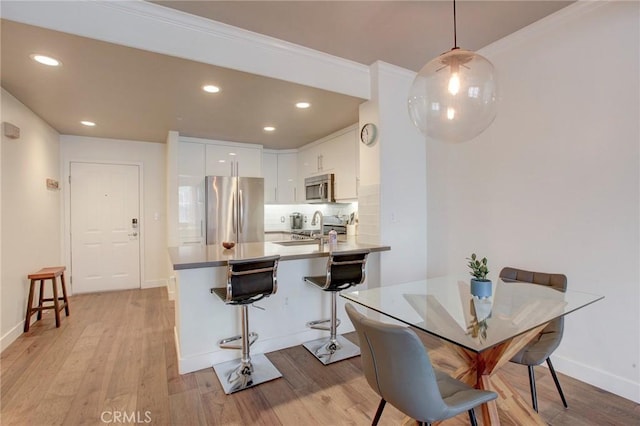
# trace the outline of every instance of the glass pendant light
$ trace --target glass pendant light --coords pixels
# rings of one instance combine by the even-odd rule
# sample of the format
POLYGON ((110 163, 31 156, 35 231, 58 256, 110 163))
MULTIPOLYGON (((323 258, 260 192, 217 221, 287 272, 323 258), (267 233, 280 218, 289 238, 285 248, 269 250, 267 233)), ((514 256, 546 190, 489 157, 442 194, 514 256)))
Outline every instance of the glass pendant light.
POLYGON ((424 134, 436 140, 454 143, 468 141, 483 132, 493 121, 496 115, 497 103, 497 87, 493 65, 484 57, 474 52, 457 47, 456 12, 454 0, 453 5, 454 29, 454 47, 448 52, 442 54, 429 62, 420 70, 411 87, 408 99, 409 114, 416 127, 424 134))

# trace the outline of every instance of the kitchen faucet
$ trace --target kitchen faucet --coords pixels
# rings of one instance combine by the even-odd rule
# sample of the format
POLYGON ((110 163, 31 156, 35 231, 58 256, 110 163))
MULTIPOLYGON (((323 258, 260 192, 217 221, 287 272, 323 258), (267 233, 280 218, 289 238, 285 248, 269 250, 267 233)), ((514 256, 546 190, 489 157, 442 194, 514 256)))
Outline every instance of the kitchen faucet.
POLYGON ((319 234, 313 235, 312 236, 319 239, 319 246, 321 250, 323 247, 324 242, 323 233, 323 214, 320 210, 316 210, 318 211, 315 211, 312 218, 311 225, 314 226, 318 223, 317 218, 319 217, 320 230, 319 234))

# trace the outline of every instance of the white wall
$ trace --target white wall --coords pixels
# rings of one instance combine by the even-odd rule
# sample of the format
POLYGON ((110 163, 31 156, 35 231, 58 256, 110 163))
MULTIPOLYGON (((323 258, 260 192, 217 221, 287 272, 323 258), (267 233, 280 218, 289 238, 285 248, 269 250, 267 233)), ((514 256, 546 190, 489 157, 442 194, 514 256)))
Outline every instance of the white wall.
POLYGON ((475 251, 487 257, 494 278, 505 265, 567 274, 570 289, 604 295, 605 299, 567 316, 563 342, 553 357, 558 370, 640 403, 640 225, 640 167, 639 2, 577 3, 576 4, 483 50, 498 69, 502 97, 497 119, 487 132, 467 144, 447 145, 428 140, 428 192, 429 272, 433 276, 445 271, 465 272, 465 257, 475 251))
MULTIPOLYGON (((108 162, 127 164, 141 164, 143 185, 142 198, 143 208, 141 212, 142 220, 140 224, 143 250, 142 267, 142 288, 167 285, 167 281, 170 275, 167 253, 167 247, 166 204, 165 145, 155 143, 95 138, 76 136, 62 135, 60 139, 61 163, 65 184, 68 180, 70 161, 85 161, 108 162)), ((65 186, 65 227, 69 228, 69 206, 68 185, 65 186)), ((65 231, 65 254, 69 255, 69 234, 65 231)))
POLYGON ((10 94, 2 88, 1 105, 2 114, 0 121, 7 121, 19 127, 21 132, 20 139, 12 139, 2 136, 2 186, 1 195, 2 201, 1 278, 0 289, 1 299, 0 350, 4 349, 22 333, 26 310, 28 291, 27 275, 44 267, 64 264, 61 252, 60 232, 61 216, 61 191, 46 189, 46 178, 59 179, 59 134, 10 94))
POLYGON ((407 110, 407 95, 416 73, 381 62, 377 62, 371 66, 372 99, 360 108, 360 126, 370 120, 378 125, 378 141, 371 146, 360 147, 361 188, 359 199, 361 227, 371 226, 377 209, 379 224, 379 242, 391 246, 391 251, 381 254, 381 286, 425 278, 427 273, 426 263, 427 251, 427 224, 425 220, 426 202, 426 181, 425 144, 423 138, 410 121, 407 110), (379 206, 374 206, 376 190, 379 191, 379 206))

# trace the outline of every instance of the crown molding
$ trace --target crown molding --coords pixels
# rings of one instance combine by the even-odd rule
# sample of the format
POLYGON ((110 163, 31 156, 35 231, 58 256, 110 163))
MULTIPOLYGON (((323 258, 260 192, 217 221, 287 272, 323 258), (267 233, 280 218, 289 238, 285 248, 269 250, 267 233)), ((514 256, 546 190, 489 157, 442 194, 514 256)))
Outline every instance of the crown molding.
POLYGON ((141 0, 125 1, 106 1, 4 2, 2 6, 2 18, 117 44, 283 80, 366 99, 370 96, 368 66, 274 38, 141 0))
POLYGON ((411 70, 392 64, 379 60, 373 63, 371 67, 377 67, 379 71, 384 72, 388 74, 392 74, 403 78, 414 79, 417 73, 411 70))

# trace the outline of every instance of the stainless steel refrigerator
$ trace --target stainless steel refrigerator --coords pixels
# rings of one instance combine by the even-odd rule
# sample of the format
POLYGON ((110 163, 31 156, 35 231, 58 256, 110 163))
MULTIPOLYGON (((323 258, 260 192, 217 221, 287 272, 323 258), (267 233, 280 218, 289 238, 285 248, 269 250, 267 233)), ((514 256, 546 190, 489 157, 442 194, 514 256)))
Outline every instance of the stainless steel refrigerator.
POLYGON ((219 244, 225 241, 244 242, 259 242, 264 241, 264 178, 235 177, 223 176, 206 176, 205 200, 206 206, 206 244, 219 244))

